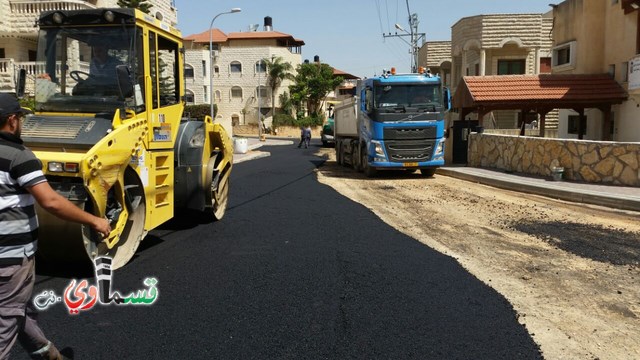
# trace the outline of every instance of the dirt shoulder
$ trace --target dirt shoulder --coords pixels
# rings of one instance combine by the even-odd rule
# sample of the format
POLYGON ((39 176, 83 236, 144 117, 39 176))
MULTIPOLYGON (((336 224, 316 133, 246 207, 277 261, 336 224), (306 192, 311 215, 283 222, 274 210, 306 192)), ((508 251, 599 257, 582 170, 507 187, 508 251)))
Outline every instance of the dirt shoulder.
POLYGON ((640 355, 640 233, 639 213, 622 211, 559 201, 542 197, 507 191, 440 175, 428 180, 415 174, 390 174, 374 179, 368 179, 351 169, 337 166, 333 149, 322 149, 318 154, 328 160, 317 172, 318 180, 330 186, 343 195, 369 208, 388 224, 439 252, 453 257, 472 274, 507 298, 547 359, 639 359, 640 355))

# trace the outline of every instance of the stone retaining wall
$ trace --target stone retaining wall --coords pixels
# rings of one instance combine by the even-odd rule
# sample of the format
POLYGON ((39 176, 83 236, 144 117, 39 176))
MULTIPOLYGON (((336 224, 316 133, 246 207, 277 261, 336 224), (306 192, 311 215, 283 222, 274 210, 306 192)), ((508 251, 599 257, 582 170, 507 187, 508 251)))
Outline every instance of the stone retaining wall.
MULTIPOLYGON (((254 125, 239 125, 233 126, 233 136, 258 136, 258 132, 257 125, 253 124, 254 125)), ((277 128, 277 134, 267 134, 267 136, 300 138, 300 128, 291 126, 282 126, 277 128)), ((320 139, 320 135, 321 127, 317 126, 318 127, 312 127, 312 138, 320 139)))
POLYGON ((468 166, 494 168, 510 171, 545 176, 551 176, 551 169, 555 167, 564 167, 563 179, 574 180, 586 182, 632 186, 640 186, 640 143, 602 142, 583 140, 538 138, 488 134, 471 134, 468 153, 468 166))

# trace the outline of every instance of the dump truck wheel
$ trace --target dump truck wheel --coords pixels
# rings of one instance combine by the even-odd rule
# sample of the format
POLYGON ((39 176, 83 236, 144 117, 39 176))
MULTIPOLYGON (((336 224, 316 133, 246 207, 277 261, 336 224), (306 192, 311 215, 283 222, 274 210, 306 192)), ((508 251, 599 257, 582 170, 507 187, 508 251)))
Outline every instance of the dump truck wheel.
POLYGON ((436 172, 436 169, 434 168, 423 168, 425 169, 421 169, 420 172, 421 176, 429 178, 434 176, 436 172))
POLYGON ((225 215, 228 203, 229 189, 229 176, 228 172, 224 172, 218 176, 219 171, 216 167, 216 161, 217 157, 211 157, 207 166, 207 172, 206 183, 211 192, 208 196, 210 206, 207 206, 207 210, 213 215, 213 219, 217 221, 222 219, 225 215))
POLYGON ((370 177, 368 178, 375 177, 377 174, 377 169, 370 166, 368 162, 368 156, 365 148, 361 148, 361 166, 364 173, 366 177, 370 177))

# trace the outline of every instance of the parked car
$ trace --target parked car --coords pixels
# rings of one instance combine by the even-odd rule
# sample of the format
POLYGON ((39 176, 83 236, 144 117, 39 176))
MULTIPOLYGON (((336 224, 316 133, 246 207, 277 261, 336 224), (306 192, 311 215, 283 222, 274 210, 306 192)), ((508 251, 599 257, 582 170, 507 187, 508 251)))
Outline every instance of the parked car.
POLYGON ((334 145, 334 119, 332 118, 328 118, 327 122, 323 125, 323 127, 321 131, 321 139, 323 146, 327 147, 330 143, 334 145))

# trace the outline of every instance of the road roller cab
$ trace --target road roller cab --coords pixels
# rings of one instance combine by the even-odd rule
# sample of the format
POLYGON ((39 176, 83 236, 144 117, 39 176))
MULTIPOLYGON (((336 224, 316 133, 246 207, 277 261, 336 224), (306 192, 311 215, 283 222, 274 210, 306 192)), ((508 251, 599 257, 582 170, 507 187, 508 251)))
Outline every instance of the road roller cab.
POLYGON ((36 66, 26 74, 26 82, 32 82, 35 100, 34 114, 27 117, 23 125, 22 138, 42 162, 44 172, 53 188, 83 209, 111 220, 113 232, 103 241, 87 227, 61 221, 38 208, 40 226, 39 251, 46 260, 69 262, 89 260, 97 256, 106 255, 113 257, 113 268, 121 267, 129 261, 148 231, 171 219, 180 207, 205 213, 214 221, 223 217, 227 204, 229 175, 232 167, 232 145, 228 134, 208 116, 203 119, 183 119, 184 101, 184 53, 180 31, 138 10, 117 8, 46 12, 37 20, 40 28, 36 66))

